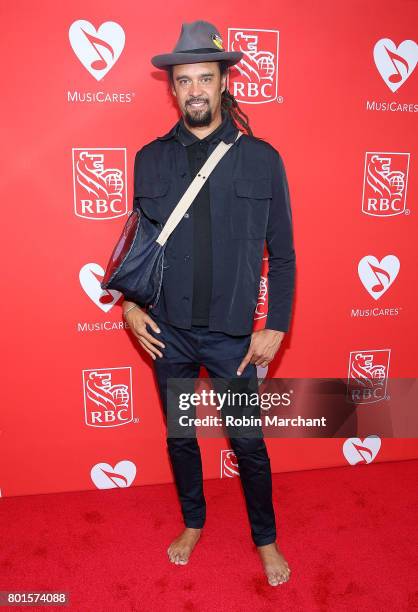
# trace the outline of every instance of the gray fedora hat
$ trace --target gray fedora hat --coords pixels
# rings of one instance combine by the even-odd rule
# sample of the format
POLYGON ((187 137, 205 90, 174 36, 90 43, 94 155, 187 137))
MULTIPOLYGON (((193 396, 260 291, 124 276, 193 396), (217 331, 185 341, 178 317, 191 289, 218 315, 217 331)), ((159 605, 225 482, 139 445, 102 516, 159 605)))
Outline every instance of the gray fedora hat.
POLYGON ((162 69, 166 69, 170 66, 180 64, 196 63, 212 61, 225 61, 229 67, 240 61, 243 56, 243 52, 226 52, 223 47, 223 42, 219 32, 214 25, 206 21, 199 20, 191 23, 183 23, 180 36, 172 53, 161 54, 151 57, 151 63, 156 67, 162 69))

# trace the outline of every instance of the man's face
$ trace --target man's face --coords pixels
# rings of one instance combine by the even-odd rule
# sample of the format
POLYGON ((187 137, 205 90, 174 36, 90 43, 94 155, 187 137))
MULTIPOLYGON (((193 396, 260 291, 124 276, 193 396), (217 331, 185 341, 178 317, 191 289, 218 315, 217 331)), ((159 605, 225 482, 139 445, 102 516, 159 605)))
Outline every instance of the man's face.
POLYGON ((185 64, 173 66, 173 80, 174 84, 171 88, 172 93, 176 96, 178 105, 187 124, 193 127, 201 127, 210 125, 216 115, 220 112, 221 102, 221 95, 226 86, 226 74, 221 78, 219 66, 219 62, 204 62, 206 63, 185 64))

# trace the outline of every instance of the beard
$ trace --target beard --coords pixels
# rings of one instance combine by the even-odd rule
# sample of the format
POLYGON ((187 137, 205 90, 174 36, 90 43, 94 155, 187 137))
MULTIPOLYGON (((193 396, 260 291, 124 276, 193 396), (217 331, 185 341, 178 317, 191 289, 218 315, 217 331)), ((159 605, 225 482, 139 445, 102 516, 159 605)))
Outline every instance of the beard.
POLYGON ((212 121, 212 111, 208 103, 206 101, 206 107, 201 110, 194 110, 193 107, 186 103, 185 115, 185 119, 190 127, 204 127, 210 125, 212 121))

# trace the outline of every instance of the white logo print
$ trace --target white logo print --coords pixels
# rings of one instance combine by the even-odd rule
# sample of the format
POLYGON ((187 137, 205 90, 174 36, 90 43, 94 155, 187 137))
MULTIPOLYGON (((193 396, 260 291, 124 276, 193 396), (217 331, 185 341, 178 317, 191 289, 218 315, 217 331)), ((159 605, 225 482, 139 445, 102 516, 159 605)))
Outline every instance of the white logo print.
POLYGON ((79 148, 73 148, 72 152, 73 164, 74 202, 75 214, 80 217, 92 220, 106 220, 118 218, 126 214, 127 210, 126 175, 126 148, 105 148, 101 149, 93 148, 89 149, 79 148))
POLYGON ((388 289, 397 277, 400 267, 400 260, 394 255, 387 255, 379 262, 375 256, 371 255, 367 255, 361 259, 358 265, 358 273, 361 281, 368 292, 375 300, 379 299, 388 289))
POLYGON ((80 269, 79 277, 80 283, 84 291, 95 304, 105 313, 109 312, 122 295, 119 291, 113 290, 102 289, 100 283, 104 276, 104 271, 102 267, 95 263, 88 263, 80 269))
POLYGON ((96 31, 95 27, 89 22, 84 20, 78 20, 71 25, 69 29, 69 39, 74 52, 83 65, 98 82, 106 75, 116 62, 121 54, 125 44, 125 35, 124 31, 120 25, 111 21, 103 23, 96 31))
POLYGON ((367 152, 365 156, 362 209, 364 213, 372 216, 383 217, 399 215, 405 212, 407 187, 409 164, 409 153, 397 153, 367 152))
POLYGON ((375 435, 370 435, 362 441, 358 438, 350 438, 345 441, 343 445, 343 453, 347 461, 351 465, 355 465, 361 463, 370 463, 374 460, 380 449, 381 445, 381 439, 375 435))
POLYGON ((268 281, 267 276, 262 275, 260 276, 259 291, 258 300, 254 314, 254 320, 258 320, 267 316, 266 305, 268 293, 268 281))
POLYGON ((243 58, 233 67, 239 72, 240 76, 233 79, 232 92, 238 102, 255 104, 268 102, 276 100, 278 89, 279 32, 274 30, 228 28, 228 50, 244 52, 243 58))
POLYGON ((132 406, 132 373, 130 367, 118 367, 114 368, 85 370, 82 373, 83 381, 85 416, 85 421, 87 425, 95 427, 113 427, 127 424, 133 421, 132 406))
POLYGON ((98 489, 125 488, 130 486, 135 478, 136 474, 136 467, 134 463, 128 460, 124 460, 117 463, 114 468, 109 463, 100 463, 95 465, 91 470, 91 478, 93 482, 98 489))
POLYGON ((231 478, 239 476, 239 468, 237 458, 235 454, 232 450, 228 449, 229 450, 221 450, 221 478, 228 477, 226 478, 231 478))
POLYGON ((393 40, 385 38, 380 40, 375 44, 373 52, 374 59, 377 69, 388 87, 393 93, 405 82, 415 69, 418 59, 418 46, 413 40, 404 40, 397 48, 393 40))
POLYGON ((386 397, 388 375, 389 371, 390 357, 391 349, 372 349, 374 350, 351 351, 349 358, 349 364, 347 386, 347 397, 349 401, 359 404, 378 402, 386 397))

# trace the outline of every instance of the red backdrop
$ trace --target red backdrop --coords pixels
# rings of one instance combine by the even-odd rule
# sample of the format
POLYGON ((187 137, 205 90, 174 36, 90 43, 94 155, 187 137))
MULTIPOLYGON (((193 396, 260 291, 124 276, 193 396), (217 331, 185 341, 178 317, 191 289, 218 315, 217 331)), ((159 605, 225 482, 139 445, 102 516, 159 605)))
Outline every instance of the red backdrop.
MULTIPOLYGON (((172 479, 165 443, 165 429, 150 357, 142 351, 122 321, 120 295, 101 292, 99 285, 107 260, 132 204, 133 160, 139 147, 169 130, 179 116, 169 95, 164 74, 151 66, 150 56, 173 50, 182 22, 204 19, 217 24, 227 48, 244 50, 246 58, 232 71, 229 86, 250 118, 254 133, 266 139, 280 151, 286 166, 292 202, 297 260, 297 278, 292 325, 274 362, 262 376, 345 377, 358 368, 372 381, 375 369, 392 377, 416 377, 416 316, 415 289, 417 282, 416 206, 418 187, 416 124, 418 107, 417 45, 413 42, 418 14, 417 3, 398 1, 395 15, 389 0, 331 2, 262 1, 247 4, 214 0, 203 14, 190 9, 190 2, 166 2, 162 11, 140 3, 78 0, 68 4, 19 2, 3 8, 3 112, 2 167, 4 228, 3 237, 4 372, 1 435, 2 462, 0 485, 2 496, 167 482, 172 479)), ((418 457, 417 440, 367 439, 267 439, 273 472, 418 457)), ((201 440, 205 478, 238 475, 226 439, 201 440)), ((263 327, 268 301, 265 261, 255 328, 263 327)))

